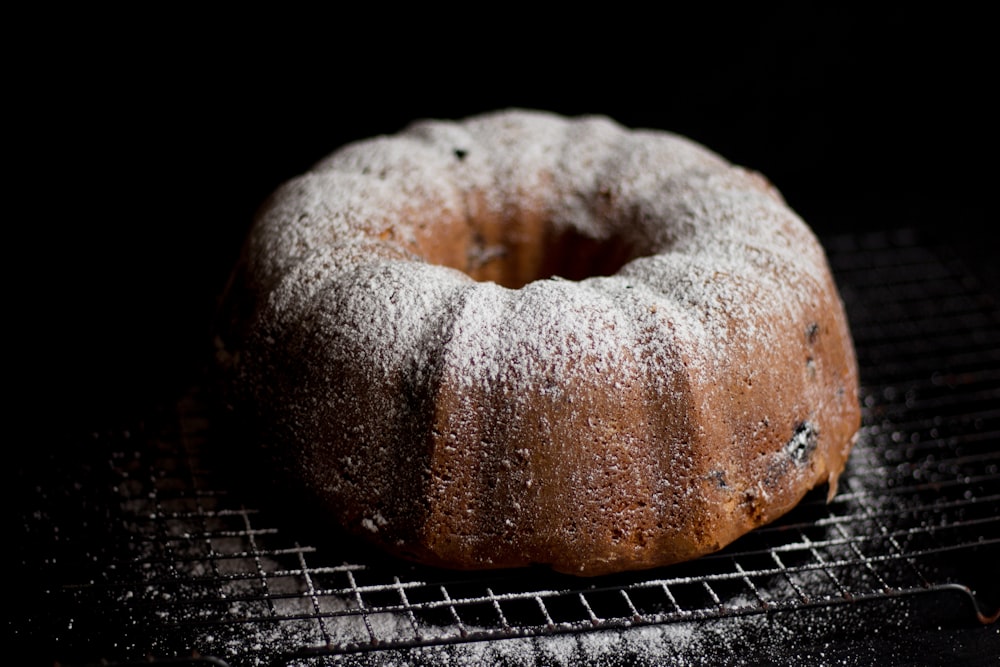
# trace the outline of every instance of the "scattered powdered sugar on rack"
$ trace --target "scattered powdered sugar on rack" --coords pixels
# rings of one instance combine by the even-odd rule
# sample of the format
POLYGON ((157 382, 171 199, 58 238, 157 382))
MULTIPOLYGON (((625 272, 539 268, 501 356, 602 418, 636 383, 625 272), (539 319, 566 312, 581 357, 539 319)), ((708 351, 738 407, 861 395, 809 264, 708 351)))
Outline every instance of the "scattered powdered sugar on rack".
MULTIPOLYGON (((369 653, 329 656, 329 663, 318 657, 289 661, 287 667, 316 667, 327 664, 363 667, 406 667, 502 665, 506 667, 568 667, 596 664, 612 667, 651 667, 665 665, 689 666, 719 664, 740 664, 746 661, 767 661, 768 655, 750 654, 740 648, 748 644, 760 644, 757 638, 763 633, 773 633, 781 627, 772 627, 765 617, 742 617, 710 623, 688 622, 578 633, 555 634, 533 637, 468 642, 397 650, 377 650, 369 653)), ((777 649, 775 655, 787 658, 788 654, 777 649)))

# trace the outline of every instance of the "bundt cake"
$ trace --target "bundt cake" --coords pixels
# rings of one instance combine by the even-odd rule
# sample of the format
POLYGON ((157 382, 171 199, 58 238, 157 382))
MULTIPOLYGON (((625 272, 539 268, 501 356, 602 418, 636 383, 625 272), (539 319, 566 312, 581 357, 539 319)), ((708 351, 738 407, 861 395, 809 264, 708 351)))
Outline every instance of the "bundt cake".
POLYGON ((787 512, 813 487, 826 483, 832 496, 859 427, 858 374, 848 323, 820 242, 764 177, 731 164, 686 138, 662 131, 628 129, 605 117, 564 117, 546 112, 506 110, 455 121, 418 121, 399 133, 348 144, 277 190, 261 207, 222 299, 216 348, 233 410, 254 424, 263 442, 332 523, 406 559, 448 568, 498 568, 541 564, 569 574, 592 575, 666 565, 718 550, 746 532, 787 512))

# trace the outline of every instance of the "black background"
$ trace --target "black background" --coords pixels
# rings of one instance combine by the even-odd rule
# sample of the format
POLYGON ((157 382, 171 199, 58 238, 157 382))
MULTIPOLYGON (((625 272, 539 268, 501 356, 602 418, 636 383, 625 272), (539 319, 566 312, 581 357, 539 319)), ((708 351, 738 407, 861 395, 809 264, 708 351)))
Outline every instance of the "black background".
POLYGON ((627 125, 664 128, 688 135, 736 162, 763 172, 781 189, 788 201, 821 235, 905 226, 931 229, 974 249, 989 273, 996 240, 977 228, 992 229, 996 150, 995 47, 986 17, 959 10, 917 10, 907 6, 811 8, 780 4, 761 9, 609 14, 606 8, 541 22, 541 9, 463 9, 437 17, 380 8, 341 16, 261 13, 257 16, 59 15, 11 26, 23 41, 9 61, 12 157, 17 174, 7 226, 8 297, 16 314, 7 323, 17 335, 12 361, 15 392, 35 420, 88 426, 175 394, 196 379, 209 354, 211 313, 256 207, 273 188, 348 140, 397 131, 416 117, 454 118, 502 107, 542 108, 566 114, 603 113, 627 125))

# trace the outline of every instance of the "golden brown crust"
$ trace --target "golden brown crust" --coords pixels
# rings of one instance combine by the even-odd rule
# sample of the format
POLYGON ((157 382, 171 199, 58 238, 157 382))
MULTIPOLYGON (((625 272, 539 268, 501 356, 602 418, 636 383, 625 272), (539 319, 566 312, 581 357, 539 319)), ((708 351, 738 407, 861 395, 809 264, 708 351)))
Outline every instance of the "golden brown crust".
POLYGON ((836 485, 859 425, 856 361, 843 309, 820 244, 769 183, 682 138, 662 132, 628 131, 603 118, 568 119, 535 112, 508 111, 457 122, 421 122, 398 135, 349 145, 278 191, 258 217, 225 302, 229 319, 220 336, 238 410, 261 423, 266 440, 336 523, 399 556, 450 568, 494 568, 543 563, 563 572, 590 575, 665 565, 709 553, 786 512, 817 484, 836 485))

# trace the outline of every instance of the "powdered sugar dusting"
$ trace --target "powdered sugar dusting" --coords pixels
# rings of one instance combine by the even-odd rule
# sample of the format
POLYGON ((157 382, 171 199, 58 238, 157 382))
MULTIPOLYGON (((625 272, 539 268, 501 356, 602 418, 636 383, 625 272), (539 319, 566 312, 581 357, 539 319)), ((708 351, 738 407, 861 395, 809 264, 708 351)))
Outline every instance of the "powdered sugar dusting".
MULTIPOLYGON (((517 318, 524 326, 489 330, 507 363, 518 363, 517 348, 530 347, 533 354, 565 355, 566 334, 545 331, 558 326, 566 305, 578 296, 593 322, 623 316, 622 300, 632 301, 630 289, 643 288, 645 299, 636 312, 654 308, 684 323, 688 338, 705 348, 725 344, 724 322, 753 323, 761 313, 774 314, 794 307, 806 280, 822 286, 826 278, 822 253, 807 231, 773 192, 714 155, 680 137, 655 132, 629 133, 605 118, 586 118, 571 123, 547 114, 521 112, 478 117, 462 125, 424 120, 399 136, 354 144, 317 164, 315 171, 287 185, 274 199, 255 234, 255 273, 276 286, 274 300, 309 309, 323 283, 348 300, 330 312, 333 344, 344 338, 343 326, 355 327, 357 347, 393 359, 377 365, 380 373, 425 341, 434 346, 440 342, 425 335, 423 318, 463 313, 464 322, 517 318), (483 191, 498 211, 537 197, 555 224, 573 225, 592 236, 633 235, 644 248, 641 256, 624 267, 619 276, 589 280, 595 289, 580 291, 557 281, 541 282, 502 297, 493 286, 474 283, 458 272, 424 266, 405 248, 417 233, 406 211, 411 200, 439 212, 461 209, 461 190, 483 191), (391 226, 394 239, 377 241, 383 255, 389 247, 403 263, 371 268, 373 237, 391 226), (617 219, 601 209, 602 192, 619 210, 633 212, 634 219, 617 219), (703 306, 704 318, 697 323, 685 316, 695 304, 703 306), (524 340, 514 340, 533 322, 543 322, 524 340), (601 293, 609 295, 600 306, 593 299, 601 293), (344 309, 371 309, 347 316, 344 309), (406 314, 394 305, 408 303, 406 314)), ((456 359, 482 348, 481 337, 463 355, 455 351, 456 359)), ((605 339, 595 335, 588 343, 599 346, 605 339)), ((460 381, 470 383, 471 364, 460 381)))

